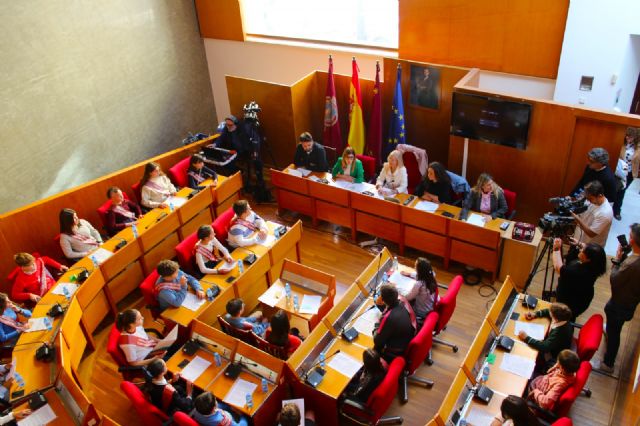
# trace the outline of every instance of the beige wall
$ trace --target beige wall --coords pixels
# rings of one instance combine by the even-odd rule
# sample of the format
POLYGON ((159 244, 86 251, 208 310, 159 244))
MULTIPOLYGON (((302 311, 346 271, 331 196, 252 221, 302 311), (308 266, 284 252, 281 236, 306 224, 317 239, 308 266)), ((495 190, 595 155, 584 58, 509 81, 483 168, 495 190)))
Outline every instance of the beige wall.
POLYGON ((177 146, 189 131, 212 132, 215 122, 215 112, 202 41, 199 34, 193 1, 125 0, 70 2, 62 0, 31 0, 23 2, 4 1, 0 6, 0 27, 4 28, 0 42, 0 142, 2 146, 0 165, 3 175, 0 193, 0 211, 7 211, 93 179, 177 146))

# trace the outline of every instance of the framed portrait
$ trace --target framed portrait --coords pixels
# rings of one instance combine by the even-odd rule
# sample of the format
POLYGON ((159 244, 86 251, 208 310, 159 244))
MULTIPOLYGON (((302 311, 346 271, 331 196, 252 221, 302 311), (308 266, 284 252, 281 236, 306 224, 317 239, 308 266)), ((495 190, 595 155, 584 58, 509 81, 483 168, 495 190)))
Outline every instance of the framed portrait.
POLYGON ((411 84, 410 93, 410 105, 436 110, 439 109, 439 105, 441 93, 440 88, 440 70, 434 67, 417 65, 411 65, 410 80, 411 84))

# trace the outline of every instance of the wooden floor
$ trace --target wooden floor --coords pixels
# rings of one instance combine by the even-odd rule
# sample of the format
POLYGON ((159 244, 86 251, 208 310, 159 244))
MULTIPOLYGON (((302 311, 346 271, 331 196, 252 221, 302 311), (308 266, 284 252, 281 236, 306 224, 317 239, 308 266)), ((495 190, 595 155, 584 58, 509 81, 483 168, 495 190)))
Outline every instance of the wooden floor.
MULTIPOLYGON (((402 405, 396 401, 388 411, 387 415, 402 415, 405 425, 423 425, 432 417, 439 407, 452 379, 466 352, 495 293, 490 286, 468 286, 464 285, 458 297, 458 305, 451 321, 441 337, 458 345, 460 349, 458 353, 453 353, 448 347, 438 346, 433 350, 434 365, 421 367, 416 374, 435 380, 435 385, 431 390, 410 384, 408 404, 402 405)), ((348 231, 328 224, 322 224, 315 230, 308 219, 301 217, 305 224, 301 246, 302 263, 335 275, 338 283, 338 297, 341 297, 347 285, 351 284, 372 258, 372 254, 349 241, 348 231)), ((106 352, 106 340, 111 323, 106 320, 104 328, 95 335, 97 348, 95 352, 87 354, 80 367, 80 379, 85 390, 98 409, 123 425, 139 424, 136 413, 119 389, 121 378, 114 363, 106 352)), ((570 414, 576 425, 608 425, 610 421, 618 379, 593 372, 588 383, 593 392, 592 398, 579 397, 570 414)), ((589 310, 577 320, 584 322, 592 313, 602 313, 604 305, 609 297, 609 283, 607 275, 598 281, 595 298, 589 310)), ((287 223, 299 218, 289 213, 281 218, 276 217, 275 205, 255 205, 255 210, 265 218, 287 223)), ((448 271, 443 270, 438 259, 431 259, 436 268, 438 281, 445 284, 463 268, 455 265, 448 271)), ((540 295, 543 272, 539 272, 531 287, 530 294, 540 295)), ((401 263, 411 265, 420 253, 409 251, 399 258, 401 263)), ((135 293, 122 305, 142 307, 142 301, 135 293)), ((620 352, 617 365, 621 365, 628 351, 622 348, 620 352)), ((628 325, 623 332, 623 342, 627 341, 628 325)), ((392 252, 397 252, 397 247, 390 243, 389 248, 392 252)), ((599 352, 593 359, 598 359, 603 355, 599 352)), ((146 315, 147 326, 152 325, 146 315)), ((367 236, 361 236, 360 241, 365 240, 367 236)), ((490 278, 485 275, 484 282, 490 278)), ((500 283, 495 283, 496 289, 500 283)))

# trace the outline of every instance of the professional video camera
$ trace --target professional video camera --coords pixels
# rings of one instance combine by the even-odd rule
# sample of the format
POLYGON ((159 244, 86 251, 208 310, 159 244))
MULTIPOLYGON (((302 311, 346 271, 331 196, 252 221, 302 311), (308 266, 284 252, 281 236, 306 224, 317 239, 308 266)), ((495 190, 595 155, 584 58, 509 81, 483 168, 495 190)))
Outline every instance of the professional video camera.
POLYGON ((261 112, 261 107, 254 101, 252 101, 248 104, 243 104, 244 120, 250 120, 255 122, 257 126, 260 126, 257 112, 261 112))
POLYGON ((587 210, 587 206, 585 202, 587 198, 572 199, 569 197, 553 197, 548 200, 554 207, 555 213, 560 216, 570 216, 570 213, 580 214, 587 210))
POLYGON ((569 197, 553 197, 548 200, 554 207, 554 213, 549 212, 545 213, 539 221, 538 225, 541 229, 543 234, 555 237, 563 237, 572 233, 574 229, 574 219, 571 213, 579 214, 587 210, 584 198, 573 200, 569 197))

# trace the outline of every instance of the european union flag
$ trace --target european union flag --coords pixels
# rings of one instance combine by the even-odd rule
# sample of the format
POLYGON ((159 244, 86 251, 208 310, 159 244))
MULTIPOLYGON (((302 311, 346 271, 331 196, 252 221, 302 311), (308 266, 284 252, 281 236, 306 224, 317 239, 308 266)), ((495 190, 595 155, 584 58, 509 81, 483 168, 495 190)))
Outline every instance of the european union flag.
POLYGON ((405 136, 406 136, 404 120, 404 110, 402 97, 401 78, 402 72, 400 64, 398 64, 397 72, 396 85, 391 114, 389 130, 385 152, 385 157, 400 144, 406 143, 405 136))

